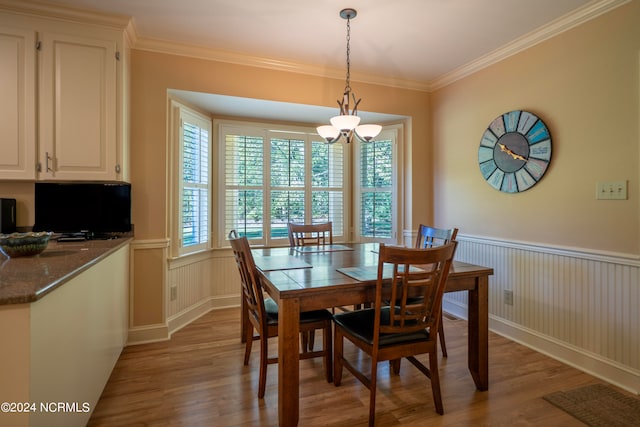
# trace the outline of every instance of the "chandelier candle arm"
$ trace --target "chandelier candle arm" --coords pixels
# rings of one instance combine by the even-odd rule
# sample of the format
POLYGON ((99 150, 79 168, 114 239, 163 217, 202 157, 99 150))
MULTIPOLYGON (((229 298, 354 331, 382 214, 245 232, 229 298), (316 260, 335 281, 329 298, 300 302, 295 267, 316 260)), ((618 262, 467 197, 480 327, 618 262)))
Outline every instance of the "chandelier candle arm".
POLYGON ((352 93, 350 85, 350 20, 357 16, 357 12, 355 9, 347 8, 340 11, 340 16, 347 21, 347 30, 346 63, 347 67, 345 88, 342 99, 337 101, 340 108, 340 114, 330 119, 331 125, 325 125, 317 127, 317 133, 329 143, 337 142, 341 136, 345 138, 346 142, 350 143, 354 134, 361 140, 365 142, 371 142, 381 131, 382 127, 379 125, 359 125, 361 119, 357 115, 358 106, 361 100, 356 98, 355 94, 352 93), (353 108, 349 112, 349 106, 350 98, 353 98, 353 108))

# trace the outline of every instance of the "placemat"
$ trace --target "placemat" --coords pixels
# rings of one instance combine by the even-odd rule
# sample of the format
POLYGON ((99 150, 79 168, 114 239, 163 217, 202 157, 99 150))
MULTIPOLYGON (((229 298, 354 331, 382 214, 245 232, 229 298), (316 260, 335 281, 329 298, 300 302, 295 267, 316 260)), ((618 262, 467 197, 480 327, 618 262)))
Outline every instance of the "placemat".
MULTIPOLYGON (((345 267, 336 269, 339 272, 359 281, 373 281, 377 280, 377 275, 378 267, 376 266, 345 267)), ((392 278, 393 266, 391 265, 385 265, 383 268, 383 278, 388 279, 392 278)), ((410 272, 420 272, 425 270, 410 265, 410 272)), ((401 271, 403 266, 399 266, 401 271)))
POLYGON ((294 248, 295 251, 303 253, 318 253, 322 252, 345 251, 352 251, 353 248, 343 245, 332 244, 334 245, 324 245, 316 246, 318 245, 310 246, 299 246, 294 248))
POLYGON ((265 271, 285 270, 294 269, 312 268, 312 265, 297 257, 290 255, 276 255, 272 256, 254 256, 254 260, 256 265, 260 270, 265 271))

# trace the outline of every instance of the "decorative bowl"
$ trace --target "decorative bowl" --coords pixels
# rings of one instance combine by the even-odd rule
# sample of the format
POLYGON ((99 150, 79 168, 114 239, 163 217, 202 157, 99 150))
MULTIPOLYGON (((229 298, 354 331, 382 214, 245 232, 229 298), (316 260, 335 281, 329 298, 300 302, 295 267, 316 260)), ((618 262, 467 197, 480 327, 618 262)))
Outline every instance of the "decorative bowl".
POLYGON ((50 236, 54 233, 48 232, 29 232, 23 233, 0 234, 0 251, 9 258, 18 257, 36 256, 45 250, 48 244, 50 236))

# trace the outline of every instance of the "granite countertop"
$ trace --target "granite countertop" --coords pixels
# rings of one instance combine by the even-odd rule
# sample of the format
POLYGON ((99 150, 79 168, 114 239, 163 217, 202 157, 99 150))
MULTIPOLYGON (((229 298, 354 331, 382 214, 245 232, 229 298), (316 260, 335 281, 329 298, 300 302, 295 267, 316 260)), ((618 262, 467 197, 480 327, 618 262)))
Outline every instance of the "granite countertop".
POLYGON ((65 242, 61 243, 51 240, 46 250, 37 256, 28 257, 7 258, 0 252, 0 305, 28 303, 36 301, 131 241, 132 237, 122 237, 117 239, 105 240, 90 240, 78 242, 65 242))

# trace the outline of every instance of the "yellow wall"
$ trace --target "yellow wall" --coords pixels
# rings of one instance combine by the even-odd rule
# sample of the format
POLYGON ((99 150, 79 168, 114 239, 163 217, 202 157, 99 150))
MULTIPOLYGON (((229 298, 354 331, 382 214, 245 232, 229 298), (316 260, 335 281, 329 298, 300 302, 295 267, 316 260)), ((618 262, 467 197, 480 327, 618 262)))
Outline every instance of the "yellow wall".
POLYGON ((640 89, 640 1, 634 1, 431 94, 434 152, 435 221, 456 224, 464 234, 579 248, 595 249, 636 255, 640 253, 639 169, 640 89), (493 189, 482 178, 477 162, 477 151, 482 134, 492 120, 504 112, 521 109, 531 111, 545 121, 553 137, 553 152, 551 164, 541 182, 529 190, 519 194, 506 194, 493 189), (596 181, 628 180, 629 200, 595 200, 596 181))

